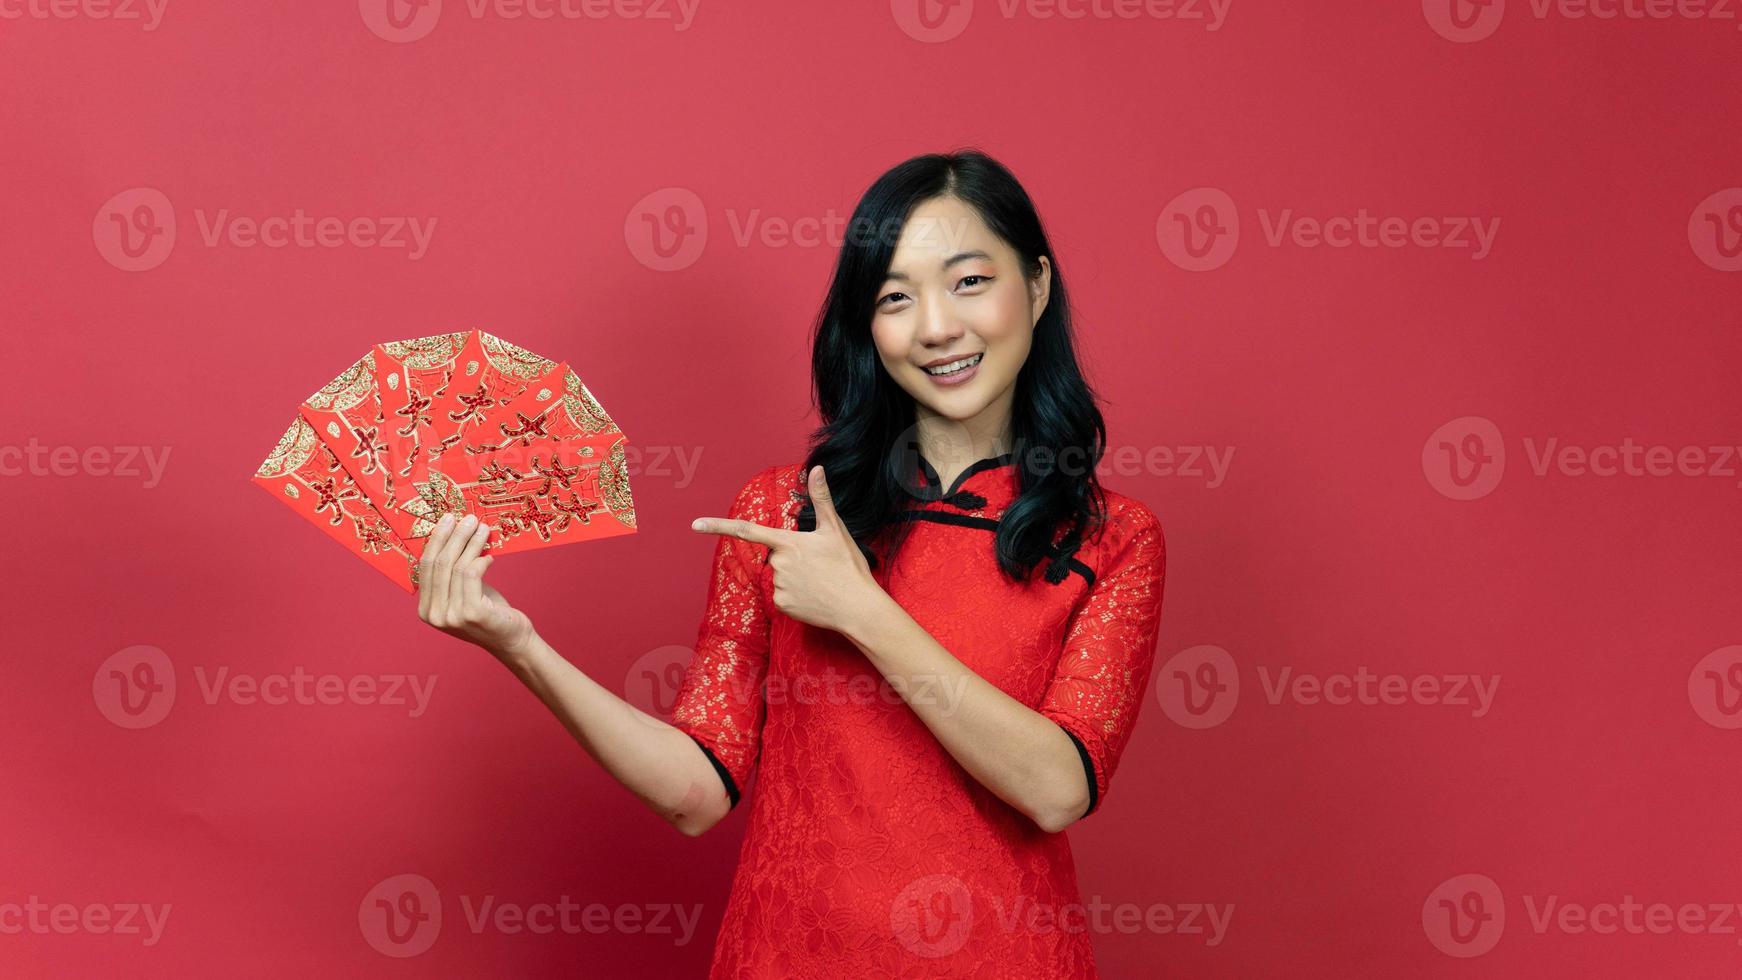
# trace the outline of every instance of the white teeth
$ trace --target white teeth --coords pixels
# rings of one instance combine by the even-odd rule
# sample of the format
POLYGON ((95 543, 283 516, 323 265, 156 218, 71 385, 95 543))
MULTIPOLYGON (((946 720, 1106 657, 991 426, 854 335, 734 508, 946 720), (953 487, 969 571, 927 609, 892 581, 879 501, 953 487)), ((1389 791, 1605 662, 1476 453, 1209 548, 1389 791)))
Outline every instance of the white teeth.
POLYGON ((955 373, 978 364, 983 357, 983 353, 974 355, 964 359, 934 368, 925 368, 926 372, 938 377, 955 373))

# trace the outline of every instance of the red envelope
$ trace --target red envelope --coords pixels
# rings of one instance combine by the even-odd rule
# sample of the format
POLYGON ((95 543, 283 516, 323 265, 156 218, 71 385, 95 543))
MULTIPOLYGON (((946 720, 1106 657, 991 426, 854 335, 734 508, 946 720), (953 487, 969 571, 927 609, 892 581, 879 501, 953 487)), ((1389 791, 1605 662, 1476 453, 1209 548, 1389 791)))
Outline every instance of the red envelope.
POLYGON ((299 409, 300 416, 310 425, 346 468, 371 501, 382 501, 394 499, 387 445, 382 435, 382 409, 377 394, 375 358, 370 354, 361 358, 307 399, 299 409))
POLYGON ((533 445, 543 440, 561 440, 619 432, 617 425, 565 362, 505 407, 474 435, 475 442, 468 451, 475 452, 533 445))
POLYGON ((407 551, 358 484, 305 418, 298 416, 253 476, 253 481, 408 591, 415 591, 415 556, 407 551))
POLYGON ((454 361, 466 344, 469 333, 457 332, 376 345, 374 353, 377 363, 377 387, 385 419, 390 423, 385 430, 389 456, 394 461, 394 479, 423 480, 427 462, 424 456, 423 440, 433 425, 431 410, 435 398, 444 396, 454 361))
POLYGON ((549 440, 477 454, 454 454, 432 470, 419 498, 403 508, 417 520, 407 545, 416 554, 444 514, 453 513, 458 518, 473 513, 492 528, 485 550, 503 554, 630 533, 637 527, 626 467, 626 438, 618 431, 559 441, 549 440))
POLYGON ((254 480, 407 589, 415 589, 416 560, 443 513, 478 514, 493 528, 486 550, 507 553, 634 532, 637 524, 626 469, 627 439, 566 364, 558 364, 477 329, 380 344, 310 398, 254 480))

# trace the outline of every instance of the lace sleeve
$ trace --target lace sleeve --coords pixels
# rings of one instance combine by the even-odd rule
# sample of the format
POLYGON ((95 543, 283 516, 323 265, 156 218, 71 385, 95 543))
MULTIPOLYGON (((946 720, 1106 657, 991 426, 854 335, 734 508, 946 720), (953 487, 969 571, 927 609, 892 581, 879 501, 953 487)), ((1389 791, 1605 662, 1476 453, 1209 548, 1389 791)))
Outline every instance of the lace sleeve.
MULTIPOLYGON (((768 668, 769 618, 761 584, 768 548, 727 535, 719 535, 716 543, 704 615, 698 631, 693 655, 678 691, 671 723, 696 741, 719 773, 735 808, 758 755, 764 711, 763 682, 768 668)), ((766 470, 743 486, 726 516, 766 524, 766 503, 771 499, 766 470)))
POLYGON ((1165 542, 1160 523, 1145 506, 1130 500, 1117 520, 1124 525, 1124 541, 1111 546, 1094 582, 1069 622, 1056 670, 1039 710, 1070 734, 1083 761, 1090 801, 1084 817, 1093 812, 1107 793, 1110 781, 1133 727, 1153 663, 1158 636, 1165 567, 1165 542))

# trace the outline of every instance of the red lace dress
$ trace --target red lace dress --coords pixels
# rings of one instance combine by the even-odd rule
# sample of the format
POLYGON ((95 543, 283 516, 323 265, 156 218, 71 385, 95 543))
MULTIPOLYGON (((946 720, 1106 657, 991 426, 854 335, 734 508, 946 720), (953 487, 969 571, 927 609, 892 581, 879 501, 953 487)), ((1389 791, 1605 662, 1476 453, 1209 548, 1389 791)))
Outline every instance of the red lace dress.
MULTIPOLYGON (((721 775, 734 804, 755 773, 747 830, 713 957, 710 980, 925 978, 1096 978, 1081 902, 1067 835, 1047 833, 969 776, 851 641, 773 610, 768 548, 721 535, 716 548, 705 617, 674 708, 673 723, 700 744, 721 775)), ((1076 742, 1091 789, 1090 813, 1103 801, 1142 702, 1156 647, 1165 560, 1163 531, 1148 507, 1107 490, 1108 522, 1099 538, 1088 534, 1057 584, 1036 573, 1020 587, 1003 579, 992 552, 993 530, 1015 493, 1015 466, 1008 454, 975 462, 946 491, 922 457, 906 517, 916 521, 895 560, 875 570, 879 583, 930 635, 974 672, 1059 724, 1076 742)), ((804 501, 802 464, 763 469, 739 491, 728 516, 794 530, 804 501)))

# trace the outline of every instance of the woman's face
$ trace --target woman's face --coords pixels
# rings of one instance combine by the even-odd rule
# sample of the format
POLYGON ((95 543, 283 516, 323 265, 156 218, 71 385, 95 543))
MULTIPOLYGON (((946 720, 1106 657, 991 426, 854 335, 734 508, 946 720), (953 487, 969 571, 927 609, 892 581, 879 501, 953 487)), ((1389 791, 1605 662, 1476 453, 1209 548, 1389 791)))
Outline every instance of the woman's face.
POLYGON ((1051 263, 1041 256, 1039 275, 1031 281, 1023 273, 1019 254, 989 229, 974 208, 955 197, 940 197, 918 204, 903 228, 872 316, 872 335, 884 368, 916 402, 916 417, 939 416, 964 424, 990 409, 1000 431, 1007 418, 1016 378, 1029 352, 1034 326, 1047 306, 1051 263), (966 358, 971 366, 940 377, 926 367, 942 368, 966 358))

